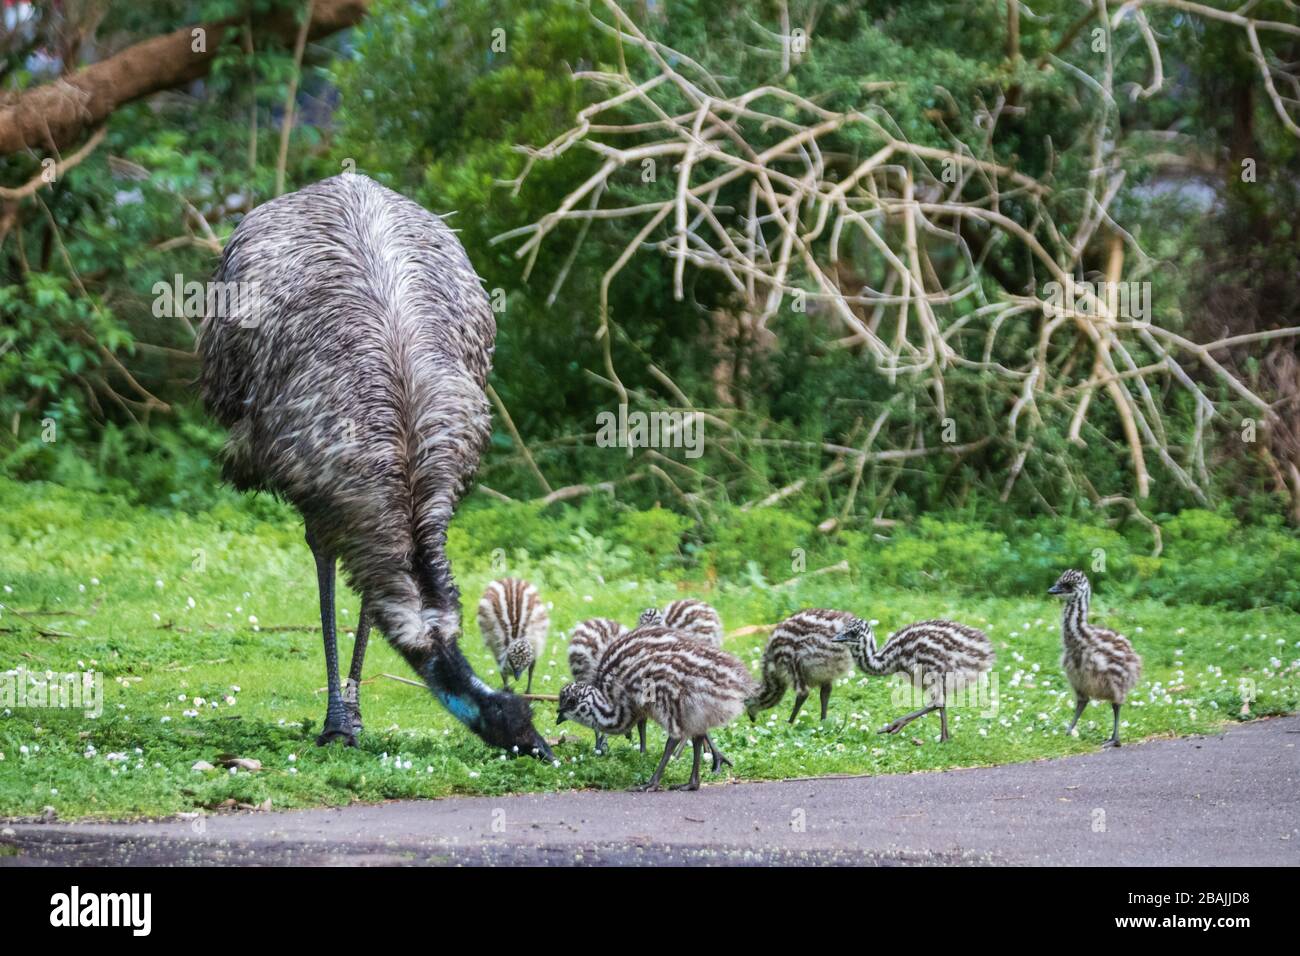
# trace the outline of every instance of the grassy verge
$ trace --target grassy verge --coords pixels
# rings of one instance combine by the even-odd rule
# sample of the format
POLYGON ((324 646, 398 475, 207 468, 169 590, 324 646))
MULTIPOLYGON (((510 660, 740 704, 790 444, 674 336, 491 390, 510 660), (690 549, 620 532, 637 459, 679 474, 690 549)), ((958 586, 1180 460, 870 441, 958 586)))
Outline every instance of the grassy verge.
MULTIPOLYGON (((361 701, 367 730, 359 750, 314 747, 325 704, 312 563, 295 523, 259 520, 234 507, 195 518, 135 508, 110 498, 0 481, 0 670, 103 673, 103 713, 93 720, 72 709, 0 707, 0 817, 36 815, 49 805, 62 817, 131 817, 244 804, 287 808, 413 797, 628 786, 649 776, 657 759, 618 739, 607 757, 593 755, 590 734, 570 732, 556 750, 560 766, 504 758, 467 734, 421 690, 378 677, 382 672, 408 676, 400 659, 378 639, 372 644, 361 701), (197 760, 217 764, 223 755, 257 759, 261 771, 191 770, 197 760)), ((814 700, 790 727, 790 698, 752 724, 744 718, 714 735, 744 780, 836 773, 887 773, 1011 762, 1094 750, 1109 730, 1109 707, 1096 705, 1085 714, 1078 739, 1063 734, 1073 704, 1059 667, 1058 605, 1045 595, 991 596, 974 589, 870 587, 855 574, 804 575, 782 588, 757 578, 602 581, 601 544, 577 537, 570 553, 516 558, 507 570, 533 579, 552 603, 553 631, 534 689, 555 693, 567 679, 565 634, 578 619, 599 614, 632 621, 639 610, 690 590, 717 605, 729 629, 775 621, 803 606, 841 607, 879 620, 881 633, 923 617, 951 617, 988 629, 997 651, 997 712, 956 711, 951 743, 939 747, 937 719, 927 718, 896 738, 873 732, 902 711, 889 682, 852 675, 836 687, 828 721, 818 721, 814 700)), ((1250 716, 1295 711, 1300 683, 1300 614, 1279 607, 1237 611, 1101 596, 1093 615, 1130 636, 1145 659, 1145 677, 1125 713, 1125 739, 1211 731, 1242 714, 1242 680, 1249 681, 1250 716)), ((488 566, 463 559, 455 568, 469 609, 493 574, 488 566)), ((491 683, 498 680, 468 613, 464 645, 475 668, 491 683)), ((727 647, 756 669, 765 636, 730 638, 727 647)), ((340 627, 350 632, 359 601, 345 590, 340 596, 340 627)), ((554 705, 537 704, 538 729, 555 737, 554 705)), ((680 760, 667 774, 672 783, 685 778, 689 763, 680 760)), ((650 749, 663 745, 656 727, 650 749)))

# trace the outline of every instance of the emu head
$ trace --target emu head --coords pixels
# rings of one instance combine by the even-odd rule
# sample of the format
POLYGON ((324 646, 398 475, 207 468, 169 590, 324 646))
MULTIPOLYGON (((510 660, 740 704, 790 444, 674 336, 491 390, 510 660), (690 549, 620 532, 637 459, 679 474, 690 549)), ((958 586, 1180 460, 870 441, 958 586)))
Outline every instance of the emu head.
POLYGON ((518 639, 513 641, 508 645, 506 654, 507 665, 511 670, 515 679, 519 679, 522 673, 534 664, 535 660, 533 649, 525 639, 518 639))
POLYGON ((831 639, 833 643, 845 643, 859 647, 865 646, 868 640, 874 638, 873 628, 870 622, 860 618, 855 618, 831 639))
POLYGON ((1085 573, 1075 569, 1070 569, 1063 572, 1055 584, 1047 590, 1049 594, 1071 597, 1077 595, 1087 595, 1091 589, 1085 573))
POLYGON ((577 682, 560 689, 556 723, 561 723, 570 718, 580 724, 592 729, 598 729, 596 698, 598 693, 594 685, 584 682, 577 682))
POLYGON ((638 619, 638 626, 640 627, 663 624, 663 614, 660 609, 652 607, 643 610, 638 619))
POLYGON ((533 728, 531 709, 528 701, 522 697, 508 692, 494 692, 489 700, 484 703, 482 710, 483 720, 479 735, 485 742, 502 748, 515 755, 530 756, 549 761, 556 759, 545 739, 533 728))
POLYGON ((429 687, 448 710, 485 742, 518 755, 532 755, 549 761, 555 759, 551 749, 533 726, 530 706, 527 700, 512 693, 492 690, 476 676, 456 644, 435 644, 421 670, 429 687))

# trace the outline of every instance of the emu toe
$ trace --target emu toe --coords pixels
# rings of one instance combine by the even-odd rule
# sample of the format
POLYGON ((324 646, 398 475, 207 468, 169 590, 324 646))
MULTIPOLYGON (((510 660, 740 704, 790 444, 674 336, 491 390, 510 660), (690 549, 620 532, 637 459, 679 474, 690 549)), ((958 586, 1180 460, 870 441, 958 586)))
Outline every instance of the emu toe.
POLYGON ((720 751, 714 748, 713 755, 712 773, 719 773, 723 765, 734 767, 733 762, 720 751))
POLYGON ((662 789, 658 782, 648 782, 643 784, 633 786, 628 788, 628 792, 658 792, 662 789))
POLYGON ((1118 738, 1110 738, 1102 744, 1103 749, 1118 748, 1122 745, 1118 738))
POLYGON ((670 788, 672 791, 697 791, 700 787, 700 783, 697 778, 692 780, 684 784, 676 785, 670 788))

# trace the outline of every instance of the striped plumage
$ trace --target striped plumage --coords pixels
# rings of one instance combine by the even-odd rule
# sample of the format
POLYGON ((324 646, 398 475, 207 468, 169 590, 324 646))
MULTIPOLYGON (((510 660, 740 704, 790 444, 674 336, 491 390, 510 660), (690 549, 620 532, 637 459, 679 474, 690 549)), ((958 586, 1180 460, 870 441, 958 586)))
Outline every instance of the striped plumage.
POLYGON ((1113 631, 1089 623, 1090 585, 1086 576, 1080 571, 1072 569, 1064 572, 1048 592, 1066 597, 1062 623, 1063 650, 1061 664, 1076 695, 1076 710, 1068 731, 1071 735, 1090 699, 1110 700, 1113 711, 1113 731, 1105 746, 1120 747, 1119 730, 1120 710, 1128 694, 1140 682, 1142 662, 1127 638, 1113 631))
MULTIPOLYGON (((695 748, 691 781, 681 789, 698 789, 701 749, 710 730, 731 721, 743 711, 744 701, 756 688, 745 666, 730 654, 661 626, 645 625, 612 642, 605 651, 594 681, 568 685, 560 693, 558 720, 572 719, 601 733, 624 733, 643 717, 656 721, 669 736, 659 767, 643 789, 658 789, 664 769, 680 742, 689 739, 695 748)), ((715 773, 727 759, 713 747, 715 773)))
POLYGON ((525 694, 530 692, 536 660, 542 655, 549 629, 549 615, 536 588, 526 580, 507 578, 490 582, 478 605, 478 624, 485 644, 500 668, 503 685, 508 687, 507 674, 512 674, 517 681, 526 669, 528 674, 525 694))
POLYGON ((607 618, 595 618, 582 621, 575 625, 570 636, 567 659, 574 682, 592 682, 597 672, 601 656, 612 641, 628 633, 628 629, 620 622, 607 618))
POLYGON ((826 719, 833 681, 853 670, 853 659, 847 648, 832 641, 854 618, 847 612, 823 609, 805 609, 789 617, 775 628, 765 648, 762 664, 762 683, 757 695, 746 701, 746 710, 752 721, 761 711, 775 706, 791 686, 797 695, 789 720, 792 724, 813 687, 820 689, 821 719, 826 719))
POLYGON ((947 620, 929 620, 911 624, 892 634, 883 648, 878 652, 871 623, 855 618, 834 641, 848 644, 856 666, 866 674, 879 676, 902 673, 907 675, 914 687, 924 692, 925 706, 894 721, 882 729, 881 733, 896 733, 913 720, 935 710, 939 710, 941 721, 941 742, 949 738, 946 712, 949 700, 957 693, 974 682, 994 664, 994 650, 986 634, 975 628, 947 620))
POLYGON ((653 624, 679 631, 693 639, 701 641, 714 647, 721 647, 723 640, 723 628, 720 616, 712 606, 701 600, 688 598, 672 601, 664 609, 648 608, 641 613, 638 626, 653 624))
MULTIPOLYGON (((594 618, 582 621, 575 625, 570 637, 567 657, 570 670, 575 682, 592 682, 595 678, 601 657, 608 646, 616 639, 628 633, 628 629, 619 622, 608 618, 594 618)), ((605 749, 605 735, 596 730, 596 751, 601 754, 605 749)))
POLYGON ((340 737, 354 743, 360 715, 338 686, 333 593, 336 562, 363 598, 352 670, 359 677, 366 626, 373 622, 457 718, 490 744, 549 754, 531 725, 527 702, 492 691, 475 678, 459 649, 460 600, 444 550, 449 519, 475 472, 492 428, 486 388, 497 326, 487 296, 458 239, 437 216, 362 175, 345 173, 269 201, 245 215, 223 251, 196 346, 202 362, 199 382, 204 405, 227 430, 222 475, 239 489, 269 492, 289 502, 302 514, 317 567, 329 687, 323 742, 340 737), (232 287, 256 293, 228 300, 232 287))

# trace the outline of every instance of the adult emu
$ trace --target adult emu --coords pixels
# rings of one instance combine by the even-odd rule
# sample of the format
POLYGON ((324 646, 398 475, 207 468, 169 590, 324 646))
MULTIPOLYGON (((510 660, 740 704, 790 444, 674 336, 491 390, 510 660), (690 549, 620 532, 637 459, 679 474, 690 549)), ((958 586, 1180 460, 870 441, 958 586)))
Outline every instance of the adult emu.
POLYGON ((210 413, 228 429, 223 476, 239 489, 270 492, 293 504, 301 514, 316 565, 328 682, 327 714, 318 745, 340 737, 353 746, 361 724, 357 688, 369 625, 374 623, 453 715, 491 745, 554 759, 533 726, 527 701, 492 689, 477 678, 458 647, 460 600, 444 550, 448 523, 477 466, 491 427, 485 388, 497 329, 484 290, 460 243, 438 217, 362 175, 344 173, 269 202, 248 213, 228 243, 213 284, 199 339, 202 397, 210 413), (362 601, 346 701, 339 680, 334 618, 334 578, 336 558, 362 601), (235 308, 222 308, 222 291, 237 292, 235 308))

